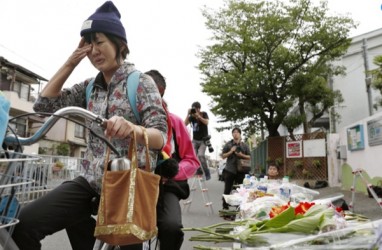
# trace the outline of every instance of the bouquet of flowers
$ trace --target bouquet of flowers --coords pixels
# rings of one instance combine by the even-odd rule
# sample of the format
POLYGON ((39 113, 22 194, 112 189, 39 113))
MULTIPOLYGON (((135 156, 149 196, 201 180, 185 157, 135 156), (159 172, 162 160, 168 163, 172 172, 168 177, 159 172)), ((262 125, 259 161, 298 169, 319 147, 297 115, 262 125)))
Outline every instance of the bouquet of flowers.
MULTIPOLYGON (((347 213, 338 208, 324 204, 316 204, 312 202, 301 202, 292 206, 290 203, 272 207, 268 216, 261 216, 229 222, 225 222, 207 227, 197 228, 184 228, 183 231, 195 231, 202 232, 203 234, 191 237, 190 241, 229 242, 237 242, 245 246, 258 247, 277 245, 277 249, 285 247, 287 243, 278 241, 278 239, 282 239, 287 242, 293 240, 297 240, 303 243, 305 249, 315 243, 320 244, 327 244, 330 240, 321 238, 317 240, 319 236, 346 229, 349 221, 366 222, 369 220, 365 217, 347 212, 347 213), (278 235, 284 235, 287 234, 286 238, 278 235), (309 236, 314 238, 310 240, 309 236), (257 219, 259 218, 267 218, 265 219, 257 219)), ((349 237, 354 238, 355 233, 353 229, 340 235, 336 235, 336 239, 345 238, 349 237)), ((201 246, 196 246, 195 249, 215 249, 201 246)), ((333 240, 333 236, 328 239, 333 240)))

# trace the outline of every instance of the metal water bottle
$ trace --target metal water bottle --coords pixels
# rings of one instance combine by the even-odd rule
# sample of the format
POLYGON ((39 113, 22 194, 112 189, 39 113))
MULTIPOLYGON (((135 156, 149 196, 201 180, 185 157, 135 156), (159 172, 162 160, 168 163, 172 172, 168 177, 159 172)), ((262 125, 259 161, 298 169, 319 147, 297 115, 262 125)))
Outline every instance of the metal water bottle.
POLYGON ((115 158, 109 162, 108 167, 110 171, 119 171, 126 170, 130 169, 130 160, 126 158, 115 158))

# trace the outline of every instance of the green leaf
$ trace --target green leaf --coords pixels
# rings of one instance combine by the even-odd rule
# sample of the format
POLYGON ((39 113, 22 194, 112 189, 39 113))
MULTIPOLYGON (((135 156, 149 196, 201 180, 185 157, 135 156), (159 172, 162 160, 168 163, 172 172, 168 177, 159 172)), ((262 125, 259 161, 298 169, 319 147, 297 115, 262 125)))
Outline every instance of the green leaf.
POLYGON ((260 232, 277 232, 281 233, 290 232, 296 232, 300 233, 309 234, 313 232, 318 230, 320 225, 323 220, 323 217, 326 216, 330 217, 330 215, 334 213, 332 209, 327 207, 326 205, 320 206, 322 205, 314 205, 306 212, 305 216, 299 219, 295 219, 291 221, 287 224, 281 227, 277 228, 271 228, 260 232))
POLYGON ((290 206, 290 207, 278 215, 274 217, 265 223, 263 228, 265 229, 272 228, 279 228, 284 226, 291 222, 291 221, 295 219, 295 217, 294 212, 295 212, 294 208, 290 206))
POLYGON ((328 231, 332 230, 336 228, 336 223, 334 219, 335 214, 335 210, 334 209, 330 207, 323 211, 323 215, 321 219, 321 221, 319 227, 320 230, 324 231, 328 230, 328 231))
POLYGON ((316 214, 311 216, 302 218, 291 222, 285 226, 286 231, 284 232, 299 232, 308 234, 313 232, 317 230, 321 221, 321 216, 324 214, 316 214))
POLYGON ((321 213, 327 209, 329 207, 326 205, 321 204, 317 204, 313 206, 312 206, 308 209, 304 215, 304 217, 306 217, 314 215, 321 213))

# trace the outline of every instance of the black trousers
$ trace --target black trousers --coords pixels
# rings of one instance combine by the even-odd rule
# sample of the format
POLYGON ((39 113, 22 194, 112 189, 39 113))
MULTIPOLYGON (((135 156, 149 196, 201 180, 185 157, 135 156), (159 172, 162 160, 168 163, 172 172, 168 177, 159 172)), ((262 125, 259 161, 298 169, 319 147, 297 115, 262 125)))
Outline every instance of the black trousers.
MULTIPOLYGON (((223 171, 223 177, 225 185, 224 186, 224 194, 229 195, 232 191, 234 183, 235 184, 242 184, 244 179, 245 175, 244 173, 240 173, 234 174, 228 171, 224 170, 223 171)), ((224 196, 222 199, 222 203, 223 209, 227 209, 229 208, 229 204, 225 202, 224 196)))
MULTIPOLYGON (((16 226, 14 231, 12 237, 20 249, 36 250, 41 249, 41 245, 40 241, 46 237, 63 229, 66 230, 71 245, 73 250, 92 250, 95 242, 94 232, 96 221, 90 214, 94 208, 91 201, 93 197, 98 196, 90 187, 85 179, 79 177, 74 181, 69 181, 62 184, 44 196, 28 204, 21 209, 19 217, 20 221, 16 226)), ((157 207, 158 237, 161 243, 161 249, 179 249, 183 241, 183 235, 179 199, 175 194, 164 192, 162 195, 157 207)), ((137 244, 121 247, 122 250, 142 250, 142 244, 137 244)))
POLYGON ((161 195, 157 205, 157 219, 158 233, 158 237, 160 244, 160 249, 165 250, 180 250, 184 239, 184 233, 182 230, 183 227, 182 222, 181 208, 179 202, 180 201, 177 195, 171 192, 164 191, 161 195))
MULTIPOLYGON (((73 250, 92 250, 95 242, 94 231, 96 222, 91 213, 93 208, 92 198, 99 196, 90 186, 84 178, 79 177, 72 181, 65 182, 47 194, 36 200, 28 204, 21 209, 19 217, 20 221, 16 226, 14 231, 12 237, 20 249, 36 250, 41 249, 41 245, 40 241, 46 237, 63 229, 66 230, 69 240, 73 250)), ((142 250, 142 243, 136 245, 124 246, 120 249, 137 250, 142 250)))

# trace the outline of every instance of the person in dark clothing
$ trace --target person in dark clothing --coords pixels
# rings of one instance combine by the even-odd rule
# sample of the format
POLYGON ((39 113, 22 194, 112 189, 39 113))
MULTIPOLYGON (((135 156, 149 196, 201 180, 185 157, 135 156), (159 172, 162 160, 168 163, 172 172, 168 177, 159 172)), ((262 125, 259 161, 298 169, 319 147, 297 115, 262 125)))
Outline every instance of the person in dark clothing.
MULTIPOLYGON (((246 173, 241 173, 237 171, 237 163, 239 159, 250 159, 250 151, 248 145, 241 141, 241 128, 235 127, 232 131, 233 139, 226 143, 223 149, 222 154, 222 158, 227 160, 225 169, 223 171, 223 176, 225 185, 224 186, 224 194, 229 195, 231 192, 234 184, 242 184, 246 173)), ((228 209, 229 205, 227 204, 223 196, 223 209, 228 209)))
POLYGON ((208 135, 208 128, 209 118, 207 113, 201 110, 201 106, 199 102, 194 102, 188 112, 187 116, 185 120, 185 124, 186 126, 190 124, 192 125, 193 137, 193 141, 192 139, 193 146, 201 164, 201 167, 197 171, 197 175, 203 175, 203 172, 206 180, 210 180, 211 176, 205 155, 206 149, 207 147, 206 142, 206 138, 208 135))

